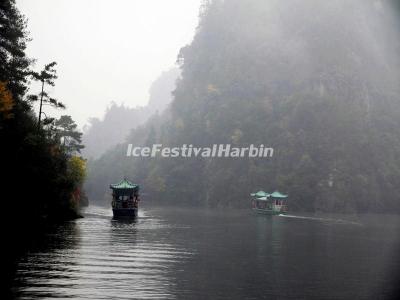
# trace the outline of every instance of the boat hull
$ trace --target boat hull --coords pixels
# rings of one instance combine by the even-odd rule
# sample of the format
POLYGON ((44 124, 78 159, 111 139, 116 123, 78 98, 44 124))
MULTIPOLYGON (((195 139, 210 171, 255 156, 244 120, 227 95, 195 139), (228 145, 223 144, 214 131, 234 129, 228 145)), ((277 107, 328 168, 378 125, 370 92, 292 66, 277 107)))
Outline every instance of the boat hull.
POLYGON ((120 208, 116 209, 113 209, 113 214, 114 218, 133 218, 137 217, 138 213, 138 208, 120 208))
POLYGON ((253 211, 259 214, 272 215, 276 215, 285 214, 285 212, 283 211, 279 211, 277 210, 267 209, 253 208, 253 211))

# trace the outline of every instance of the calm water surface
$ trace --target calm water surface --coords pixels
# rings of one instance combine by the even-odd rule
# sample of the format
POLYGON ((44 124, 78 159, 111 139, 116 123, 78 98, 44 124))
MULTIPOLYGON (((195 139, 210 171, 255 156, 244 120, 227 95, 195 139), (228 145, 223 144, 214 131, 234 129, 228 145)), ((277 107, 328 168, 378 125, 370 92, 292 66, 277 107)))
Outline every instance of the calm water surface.
POLYGON ((113 221, 110 209, 92 206, 85 211, 85 218, 67 223, 48 233, 44 242, 19 260, 14 286, 14 291, 18 299, 233 299, 394 299, 396 289, 400 282, 400 218, 396 216, 381 216, 371 215, 358 217, 328 216, 309 217, 305 216, 268 216, 256 215, 246 210, 220 212, 191 209, 142 208, 136 222, 113 221))

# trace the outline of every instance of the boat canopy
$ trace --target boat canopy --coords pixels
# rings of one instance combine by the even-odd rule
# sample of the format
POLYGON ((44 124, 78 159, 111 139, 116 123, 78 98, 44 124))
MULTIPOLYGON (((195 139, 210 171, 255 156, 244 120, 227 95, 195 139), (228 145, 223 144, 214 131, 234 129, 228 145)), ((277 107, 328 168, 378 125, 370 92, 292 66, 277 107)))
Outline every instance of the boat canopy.
POLYGON ((267 201, 269 197, 274 198, 286 198, 289 196, 283 194, 278 191, 274 191, 274 192, 270 194, 263 191, 257 191, 259 192, 249 194, 253 197, 256 197, 257 200, 267 201))
POLYGON ((109 187, 114 190, 132 190, 139 189, 139 185, 135 184, 126 179, 124 179, 118 183, 109 185, 111 186, 109 187))
POLYGON ((271 194, 269 195, 273 198, 285 198, 289 196, 287 195, 285 195, 279 192, 279 191, 275 191, 271 194))
POLYGON ((271 195, 267 193, 261 190, 262 191, 259 191, 255 193, 251 193, 250 195, 254 197, 260 198, 264 197, 268 197, 271 195))

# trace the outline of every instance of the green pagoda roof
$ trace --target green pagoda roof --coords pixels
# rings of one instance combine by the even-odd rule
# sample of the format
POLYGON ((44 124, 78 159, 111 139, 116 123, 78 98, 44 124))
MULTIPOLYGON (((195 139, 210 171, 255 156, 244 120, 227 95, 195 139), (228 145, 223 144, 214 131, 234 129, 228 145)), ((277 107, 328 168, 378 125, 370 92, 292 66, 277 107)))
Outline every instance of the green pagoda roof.
POLYGON ((251 193, 250 195, 257 198, 257 200, 262 200, 267 201, 269 197, 274 198, 286 198, 289 196, 283 194, 278 191, 274 191, 274 192, 270 194, 265 192, 261 190, 255 193, 251 193))
POLYGON ((271 195, 263 191, 259 191, 255 193, 252 193, 250 194, 251 196, 259 198, 264 197, 268 197, 271 195))
POLYGON ((285 195, 279 192, 279 191, 275 191, 271 194, 270 195, 271 197, 276 198, 285 198, 289 196, 287 195, 285 195))
POLYGON ((118 183, 114 184, 111 184, 110 187, 112 189, 134 189, 139 187, 139 185, 135 184, 126 179, 124 179, 118 183))

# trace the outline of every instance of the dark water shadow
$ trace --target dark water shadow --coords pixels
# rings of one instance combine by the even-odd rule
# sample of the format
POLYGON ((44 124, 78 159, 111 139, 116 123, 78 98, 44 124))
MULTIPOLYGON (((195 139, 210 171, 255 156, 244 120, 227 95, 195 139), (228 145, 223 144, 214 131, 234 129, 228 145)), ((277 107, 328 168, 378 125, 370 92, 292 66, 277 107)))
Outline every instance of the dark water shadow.
MULTIPOLYGON (((24 240, 24 243, 15 244, 17 248, 12 257, 12 263, 8 265, 6 272, 7 287, 2 294, 2 299, 18 299, 26 297, 35 298, 34 294, 27 295, 20 287, 28 286, 34 283, 36 287, 42 286, 40 282, 33 282, 36 280, 28 275, 32 266, 36 266, 40 263, 40 273, 51 273, 64 267, 61 265, 56 266, 53 262, 57 259, 57 253, 78 248, 81 238, 79 228, 74 220, 60 224, 55 224, 40 228, 40 230, 30 231, 25 235, 19 237, 24 240), (40 259, 42 254, 46 254, 46 259, 40 259)), ((56 295, 49 293, 41 293, 39 297, 46 297, 51 298, 56 295)), ((70 288, 74 285, 66 283, 65 286, 70 288)), ((67 279, 68 273, 62 276, 67 279)), ((70 265, 75 264, 71 260, 70 265)), ((58 275, 51 275, 55 277, 58 275)))

